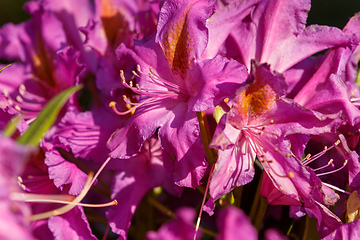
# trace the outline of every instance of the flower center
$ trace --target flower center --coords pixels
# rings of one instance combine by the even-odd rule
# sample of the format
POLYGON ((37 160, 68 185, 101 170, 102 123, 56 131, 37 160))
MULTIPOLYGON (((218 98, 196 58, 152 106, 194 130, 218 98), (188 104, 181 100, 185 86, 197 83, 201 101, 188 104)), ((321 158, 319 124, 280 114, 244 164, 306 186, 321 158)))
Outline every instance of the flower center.
POLYGON ((121 112, 116 109, 116 102, 112 101, 109 105, 118 115, 125 115, 134 111, 139 107, 148 104, 154 103, 157 101, 167 99, 187 99, 188 97, 186 91, 179 86, 173 83, 162 78, 155 73, 150 66, 149 71, 147 74, 141 71, 140 65, 137 65, 137 72, 133 71, 134 77, 137 77, 144 81, 144 83, 150 84, 151 88, 141 88, 138 83, 134 85, 132 81, 126 82, 125 76, 123 71, 121 69, 120 74, 123 85, 127 88, 131 89, 135 93, 139 94, 143 97, 147 97, 144 101, 137 103, 131 102, 126 95, 123 95, 123 101, 132 107, 126 111, 121 112))

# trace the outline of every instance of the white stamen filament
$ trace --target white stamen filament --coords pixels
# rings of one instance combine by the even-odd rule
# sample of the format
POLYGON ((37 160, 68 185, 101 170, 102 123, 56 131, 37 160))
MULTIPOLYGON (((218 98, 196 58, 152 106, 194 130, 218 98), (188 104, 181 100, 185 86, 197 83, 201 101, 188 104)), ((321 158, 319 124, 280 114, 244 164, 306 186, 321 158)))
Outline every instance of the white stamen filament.
POLYGON ((116 205, 117 201, 115 200, 112 201, 107 203, 100 204, 96 204, 80 203, 82 202, 77 203, 73 201, 76 198, 72 195, 43 195, 39 194, 21 193, 11 193, 10 196, 11 199, 17 201, 43 203, 56 203, 69 205, 73 205, 85 207, 90 207, 95 208, 106 207, 114 205, 116 205), (63 199, 65 200, 60 200, 63 199))
MULTIPOLYGON (((252 127, 246 127, 247 130, 243 131, 244 134, 250 143, 250 145, 251 147, 258 157, 260 162, 263 164, 265 164, 266 162, 267 165, 276 176, 281 177, 288 177, 293 173, 290 173, 283 175, 279 173, 277 173, 270 163, 274 162, 272 160, 264 159, 260 159, 260 157, 264 158, 265 156, 265 154, 260 146, 261 146, 260 142, 259 141, 259 135, 256 133, 254 133, 250 130, 252 130, 252 127)), ((265 141, 268 141, 266 142, 274 147, 274 153, 275 152, 277 152, 279 150, 273 144, 265 138, 261 138, 265 141), (276 151, 275 150, 276 149, 277 149, 276 151)), ((255 128, 257 131, 256 127, 255 128)))
POLYGON ((30 219, 31 221, 35 221, 48 218, 52 216, 57 216, 65 213, 71 210, 76 206, 93 207, 105 207, 114 205, 118 205, 116 199, 108 203, 100 204, 90 204, 80 203, 87 194, 99 175, 111 159, 109 156, 102 165, 94 176, 92 172, 89 173, 88 177, 83 189, 78 196, 74 198, 74 196, 70 195, 46 195, 40 194, 18 193, 13 193, 9 196, 12 200, 29 202, 53 203, 57 203, 66 204, 66 205, 57 209, 50 211, 38 214, 32 215, 30 219))
MULTIPOLYGON (((69 211, 75 207, 77 205, 73 204, 71 205, 67 205, 54 210, 38 214, 32 215, 31 217, 31 221, 35 221, 48 218, 52 216, 57 216, 65 213, 69 211)), ((79 195, 73 200, 74 203, 78 203, 85 197, 91 186, 90 184, 92 181, 92 179, 93 173, 89 173, 88 178, 83 189, 79 195)))
POLYGON ((322 183, 322 184, 328 187, 343 193, 350 195, 351 193, 337 187, 333 185, 323 182, 322 183))

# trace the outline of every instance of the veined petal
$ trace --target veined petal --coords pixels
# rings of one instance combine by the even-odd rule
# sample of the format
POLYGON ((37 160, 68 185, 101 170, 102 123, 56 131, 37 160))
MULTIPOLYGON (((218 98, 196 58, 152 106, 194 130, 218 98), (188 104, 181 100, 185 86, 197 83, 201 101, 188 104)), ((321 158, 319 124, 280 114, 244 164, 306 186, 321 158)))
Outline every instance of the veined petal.
POLYGON ((189 109, 196 111, 203 111, 219 104, 226 98, 231 97, 239 87, 247 78, 248 75, 246 67, 234 60, 228 60, 222 56, 218 56, 210 60, 202 60, 194 62, 191 66, 186 82, 188 91, 192 98, 189 99, 189 109))
POLYGON ((360 228, 360 223, 359 225, 360 219, 344 224, 336 228, 332 228, 335 230, 323 238, 321 239, 325 240, 344 239, 355 240, 359 238, 360 237, 359 233, 360 231, 359 226, 360 228))
POLYGON ((360 122, 360 111, 351 103, 347 87, 338 75, 333 74, 325 81, 321 78, 317 78, 310 82, 301 90, 297 96, 295 96, 294 100, 305 107, 318 111, 322 113, 327 114, 342 113, 347 119, 352 126, 360 122), (319 85, 323 86, 320 89, 319 85), (305 90, 308 90, 305 95, 305 90))
POLYGON ((252 11, 254 7, 260 0, 244 0, 239 2, 235 2, 224 7, 216 10, 214 14, 206 21, 206 26, 209 30, 209 41, 206 49, 201 58, 209 59, 214 58, 218 52, 221 46, 229 35, 233 28, 237 25, 252 11))
POLYGON ((155 41, 158 42, 163 50, 165 57, 170 67, 175 74, 184 77, 194 58, 199 58, 205 49, 208 39, 208 31, 205 25, 206 24, 206 20, 212 12, 213 6, 209 1, 203 0, 197 1, 193 0, 189 1, 181 0, 170 0, 164 2, 160 11, 157 32, 155 41))
POLYGON ((245 138, 241 138, 232 148, 223 151, 219 151, 219 156, 218 160, 215 164, 215 167, 211 178, 209 190, 212 197, 215 200, 228 193, 234 189, 235 187, 244 185, 248 183, 253 179, 255 172, 254 166, 253 166, 255 159, 256 155, 251 145, 245 138))
MULTIPOLYGON (((109 150, 106 146, 107 141, 113 132, 122 126, 124 121, 109 110, 103 108, 99 108, 91 111, 79 113, 77 114, 73 112, 67 112, 59 124, 55 134, 61 143, 70 147, 72 152, 76 158, 79 157, 97 162, 103 162, 108 156, 109 150)), ((108 165, 112 165, 115 161, 111 161, 108 165)))
POLYGON ((310 217, 315 218, 319 221, 317 221, 317 226, 319 233, 320 237, 322 238, 328 235, 335 230, 339 228, 342 224, 341 220, 325 206, 317 202, 313 203, 308 203, 304 206, 306 210, 310 217))
POLYGON ((283 72, 302 60, 318 52, 332 47, 354 45, 354 38, 345 34, 339 29, 331 27, 313 25, 305 28, 307 13, 310 9, 310 0, 293 1, 287 0, 278 0, 274 1, 264 0, 259 3, 254 11, 246 21, 241 22, 239 26, 231 33, 231 36, 237 44, 238 49, 245 65, 249 67, 251 59, 258 59, 261 63, 265 62, 270 64, 271 68, 279 72, 283 72), (247 46, 246 48, 241 46, 247 46))
POLYGON ((97 238, 93 235, 91 231, 90 226, 83 210, 82 207, 76 206, 75 208, 68 212, 59 216, 54 216, 50 218, 49 217, 48 226, 50 230, 53 234, 56 239, 65 239, 69 238, 74 239, 83 239, 96 240, 97 238))
POLYGON ((267 49, 269 56, 265 56, 261 58, 263 62, 266 60, 271 64, 272 68, 278 70, 276 71, 282 72, 304 59, 320 51, 334 47, 343 46, 349 46, 353 48, 357 41, 350 36, 346 35, 339 29, 332 27, 325 26, 311 25, 306 28, 300 36, 294 36, 277 44, 272 48, 267 49), (281 51, 274 51, 274 48, 278 49, 281 49, 281 51))
POLYGON ((69 191, 70 194, 76 195, 80 193, 85 185, 87 179, 87 175, 82 171, 73 163, 69 162, 62 157, 59 152, 55 149, 49 149, 46 153, 45 164, 48 166, 49 178, 54 180, 54 183, 61 191, 66 184, 71 184, 69 191))
POLYGON ((161 99, 157 101, 143 106, 137 109, 130 119, 125 123, 123 128, 121 128, 114 133, 109 140, 107 146, 111 151, 110 156, 114 158, 128 158, 137 154, 145 140, 151 137, 157 129, 173 118, 173 112, 168 110, 178 103, 178 101, 169 99, 164 101, 164 103, 161 99))
POLYGON ((175 182, 180 186, 192 187, 195 188, 200 184, 200 181, 205 173, 207 167, 207 163, 205 160, 205 152, 201 141, 200 132, 195 112, 187 112, 187 103, 179 103, 171 110, 175 113, 170 121, 168 121, 165 125, 161 127, 158 134, 163 148, 176 158, 171 163, 166 163, 173 166, 172 175, 175 182))

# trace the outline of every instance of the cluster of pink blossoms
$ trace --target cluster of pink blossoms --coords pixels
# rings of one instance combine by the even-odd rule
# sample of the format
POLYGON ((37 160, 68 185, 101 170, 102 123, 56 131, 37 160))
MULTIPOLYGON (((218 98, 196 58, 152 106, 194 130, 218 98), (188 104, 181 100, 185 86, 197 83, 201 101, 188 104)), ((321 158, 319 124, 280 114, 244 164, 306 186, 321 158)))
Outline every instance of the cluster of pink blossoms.
POLYGON ((354 15, 342 30, 334 27, 305 24, 312 4, 309 0, 93 0, 40 0, 26 2, 24 8, 31 18, 20 24, 6 24, 0 30, 0 114, 0 209, 0 239, 215 239, 219 240, 242 239, 358 239, 360 232, 359 216, 360 202, 357 192, 360 188, 360 74, 357 67, 360 57, 360 13, 354 15))

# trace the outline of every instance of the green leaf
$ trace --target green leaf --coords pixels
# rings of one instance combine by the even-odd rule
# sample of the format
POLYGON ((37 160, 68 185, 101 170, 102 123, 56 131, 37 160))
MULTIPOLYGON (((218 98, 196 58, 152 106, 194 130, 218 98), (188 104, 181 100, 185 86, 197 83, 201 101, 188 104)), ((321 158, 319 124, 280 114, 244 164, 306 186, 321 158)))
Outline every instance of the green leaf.
POLYGON ((38 145, 43 136, 51 127, 54 123, 61 109, 65 104, 71 95, 82 88, 82 85, 78 85, 70 88, 60 93, 47 103, 47 104, 37 117, 31 124, 25 133, 16 140, 20 144, 38 145))
POLYGON ((15 116, 7 123, 7 124, 5 128, 2 133, 5 136, 10 137, 16 132, 17 126, 18 123, 21 118, 21 115, 19 114, 15 116))

